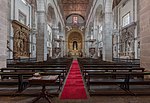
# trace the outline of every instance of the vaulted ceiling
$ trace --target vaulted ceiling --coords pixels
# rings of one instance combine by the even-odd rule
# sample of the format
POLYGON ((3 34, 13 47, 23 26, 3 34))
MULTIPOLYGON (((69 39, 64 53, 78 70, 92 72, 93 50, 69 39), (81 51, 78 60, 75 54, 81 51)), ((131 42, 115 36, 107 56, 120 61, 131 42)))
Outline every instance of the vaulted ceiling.
POLYGON ((94 0, 60 0, 59 4, 62 10, 63 15, 65 19, 70 15, 74 14, 78 14, 83 17, 86 18, 87 13, 88 13, 90 8, 93 1, 94 0))

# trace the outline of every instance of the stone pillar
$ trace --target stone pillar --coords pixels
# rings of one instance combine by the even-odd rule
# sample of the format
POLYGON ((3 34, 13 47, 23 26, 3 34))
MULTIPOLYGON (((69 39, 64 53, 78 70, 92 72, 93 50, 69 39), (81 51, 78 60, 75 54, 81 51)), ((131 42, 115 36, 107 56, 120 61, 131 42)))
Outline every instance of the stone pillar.
POLYGON ((113 21, 112 14, 112 0, 106 0, 105 11, 104 25, 103 40, 103 60, 110 61, 112 61, 112 32, 113 24, 112 19, 113 21))
POLYGON ((139 8, 140 6, 139 16, 138 14, 140 21, 139 19, 140 23, 140 50, 141 48, 140 61, 141 67, 145 67, 144 68, 150 71, 150 0, 139 0, 139 8))
POLYGON ((46 21, 46 11, 45 9, 46 5, 45 0, 37 0, 37 28, 38 30, 37 31, 38 33, 36 37, 37 42, 36 40, 37 45, 36 48, 37 61, 43 61, 47 60, 47 46, 46 31, 47 26, 46 21))
POLYGON ((55 58, 55 54, 56 54, 55 50, 57 50, 55 48, 57 47, 57 43, 56 38, 57 40, 57 35, 59 34, 58 27, 54 25, 52 29, 52 58, 55 58))
POLYGON ((8 0, 0 0, 0 8, 1 6, 0 15, 0 68, 5 67, 6 67, 7 52, 7 42, 8 28, 8 9, 9 11, 8 4, 8 0))

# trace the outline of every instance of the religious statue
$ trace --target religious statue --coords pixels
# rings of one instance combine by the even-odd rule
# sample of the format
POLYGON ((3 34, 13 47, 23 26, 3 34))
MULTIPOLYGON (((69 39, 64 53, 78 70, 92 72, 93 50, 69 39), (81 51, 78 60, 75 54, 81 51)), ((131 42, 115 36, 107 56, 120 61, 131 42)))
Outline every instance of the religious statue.
POLYGON ((76 41, 74 41, 73 44, 73 50, 78 50, 78 46, 76 41))

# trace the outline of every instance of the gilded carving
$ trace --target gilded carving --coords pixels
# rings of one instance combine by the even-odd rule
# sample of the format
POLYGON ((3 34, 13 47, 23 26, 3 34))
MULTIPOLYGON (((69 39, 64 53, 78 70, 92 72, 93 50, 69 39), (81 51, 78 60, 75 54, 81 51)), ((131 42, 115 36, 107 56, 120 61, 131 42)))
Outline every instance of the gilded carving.
POLYGON ((13 20, 12 23, 12 25, 14 33, 14 41, 13 39, 14 43, 13 47, 14 55, 13 53, 14 57, 14 58, 29 57, 30 56, 29 49, 29 31, 30 31, 28 27, 15 20, 13 20))
POLYGON ((122 29, 120 37, 120 56, 128 56, 130 58, 134 58, 134 35, 136 23, 130 23, 132 24, 122 29))
POLYGON ((68 38, 68 47, 69 51, 68 49, 68 54, 74 56, 80 56, 81 55, 82 47, 82 35, 81 34, 77 32, 74 32, 70 34, 68 38))

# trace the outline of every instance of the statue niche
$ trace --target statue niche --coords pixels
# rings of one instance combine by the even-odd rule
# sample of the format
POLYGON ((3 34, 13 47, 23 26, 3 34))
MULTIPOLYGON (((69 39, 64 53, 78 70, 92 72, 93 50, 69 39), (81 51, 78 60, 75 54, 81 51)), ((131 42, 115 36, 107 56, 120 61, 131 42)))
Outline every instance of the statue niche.
POLYGON ((13 55, 14 59, 25 57, 29 58, 30 57, 29 50, 29 28, 26 26, 15 20, 13 20, 12 23, 12 25, 14 33, 14 38, 13 42, 14 42, 13 49, 14 53, 13 51, 14 54, 13 55))
POLYGON ((73 50, 78 50, 78 45, 77 41, 74 41, 73 44, 73 50))
POLYGON ((134 46, 135 40, 134 39, 135 31, 136 23, 134 22, 132 23, 128 26, 124 28, 123 27, 121 32, 120 39, 120 57, 125 58, 127 58, 134 59, 135 55, 134 46))
POLYGON ((68 39, 68 55, 71 56, 81 56, 82 48, 82 34, 81 34, 78 32, 73 32, 69 34, 68 39))

